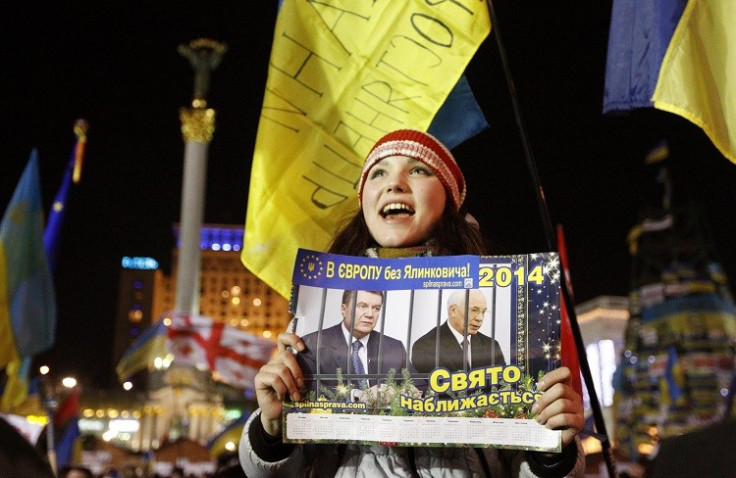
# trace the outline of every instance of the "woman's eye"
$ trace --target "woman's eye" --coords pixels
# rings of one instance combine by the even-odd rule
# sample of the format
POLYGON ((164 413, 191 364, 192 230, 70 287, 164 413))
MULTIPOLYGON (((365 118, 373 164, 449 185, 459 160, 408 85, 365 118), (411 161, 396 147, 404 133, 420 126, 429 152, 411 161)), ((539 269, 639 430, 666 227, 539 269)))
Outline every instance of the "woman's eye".
POLYGON ((412 174, 425 175, 429 176, 432 175, 432 171, 425 167, 414 167, 411 172, 412 174))
POLYGON ((373 179, 375 178, 384 176, 386 174, 385 170, 381 169, 377 169, 373 168, 375 169, 370 173, 369 178, 369 179, 373 179))

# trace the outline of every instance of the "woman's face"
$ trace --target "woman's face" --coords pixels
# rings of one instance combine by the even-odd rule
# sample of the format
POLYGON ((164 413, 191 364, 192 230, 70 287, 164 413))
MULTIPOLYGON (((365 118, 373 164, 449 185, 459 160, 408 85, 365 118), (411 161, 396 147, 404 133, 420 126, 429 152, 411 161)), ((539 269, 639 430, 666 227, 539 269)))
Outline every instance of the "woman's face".
POLYGON ((442 217, 446 201, 446 192, 440 180, 427 165, 420 161, 404 156, 390 156, 378 162, 369 170, 363 191, 361 207, 366 224, 374 240, 382 247, 403 247, 416 245, 426 240, 442 217))

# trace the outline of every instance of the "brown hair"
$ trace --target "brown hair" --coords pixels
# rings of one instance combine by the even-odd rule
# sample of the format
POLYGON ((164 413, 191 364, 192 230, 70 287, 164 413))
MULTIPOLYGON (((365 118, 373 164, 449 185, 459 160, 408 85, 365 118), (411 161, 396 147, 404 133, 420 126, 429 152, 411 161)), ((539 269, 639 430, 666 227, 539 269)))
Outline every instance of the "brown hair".
MULTIPOLYGON (((342 298, 342 305, 349 306, 354 303, 354 301, 357 296, 358 290, 344 290, 342 298)), ((382 296, 382 302, 386 301, 385 300, 385 292, 383 291, 365 290, 364 292, 382 296)))
MULTIPOLYGON (((455 210, 451 203, 447 200, 443 214, 437 226, 427 238, 427 244, 431 244, 432 255, 458 255, 462 254, 483 255, 487 253, 486 241, 479 231, 465 220, 464 213, 455 210)), ((358 210, 356 214, 339 229, 328 250, 331 253, 351 255, 364 255, 367 249, 378 246, 369 231, 364 219, 362 210, 358 210)))

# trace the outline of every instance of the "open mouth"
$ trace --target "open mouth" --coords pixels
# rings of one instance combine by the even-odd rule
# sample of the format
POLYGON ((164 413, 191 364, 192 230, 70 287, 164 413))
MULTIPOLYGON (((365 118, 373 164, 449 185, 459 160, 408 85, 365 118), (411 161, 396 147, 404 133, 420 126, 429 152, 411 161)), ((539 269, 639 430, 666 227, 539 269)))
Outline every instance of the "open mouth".
POLYGON ((414 209, 407 205, 402 203, 391 203, 384 206, 380 213, 381 217, 385 218, 390 217, 394 217, 403 215, 407 215, 411 216, 415 213, 414 209))

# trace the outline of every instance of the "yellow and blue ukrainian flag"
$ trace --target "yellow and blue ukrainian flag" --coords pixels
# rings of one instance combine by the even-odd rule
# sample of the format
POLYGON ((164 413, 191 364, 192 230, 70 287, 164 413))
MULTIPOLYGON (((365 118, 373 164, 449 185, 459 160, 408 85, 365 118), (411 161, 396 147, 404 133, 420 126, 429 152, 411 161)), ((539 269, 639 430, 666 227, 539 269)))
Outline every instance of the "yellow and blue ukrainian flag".
POLYGON ((166 348, 167 332, 167 328, 163 320, 159 320, 147 328, 146 328, 126 350, 115 368, 119 381, 122 382, 137 372, 144 369, 158 357, 164 357, 167 353, 166 348))
POLYGON ((38 154, 34 149, 0 224, 0 368, 23 357, 35 355, 51 347, 55 338, 56 316, 55 292, 43 242, 43 216, 39 177, 38 154))
POLYGON ((652 107, 682 116, 703 129, 719 151, 732 162, 736 162, 736 95, 732 94, 736 87, 736 2, 729 0, 655 0, 644 2, 625 0, 614 0, 611 19, 603 105, 603 113, 646 107, 652 107))
MULTIPOLYGON (((291 289, 291 272, 298 248, 324 250, 333 236, 338 222, 357 210, 357 186, 363 159, 375 141, 389 131, 401 128, 412 128, 427 131, 453 89, 458 88, 461 98, 475 102, 461 77, 466 67, 491 29, 487 6, 482 2, 464 5, 436 2, 432 5, 420 0, 401 2, 354 2, 339 9, 303 0, 290 0, 281 4, 275 28, 268 73, 252 164, 242 260, 245 266, 284 297, 288 297, 291 289)), ((463 139, 445 134, 459 123, 456 114, 450 113, 450 120, 431 131, 452 146, 463 139)), ((467 130, 475 131, 486 126, 482 119, 467 130)), ((460 105, 459 110, 466 114, 469 108, 460 105)))

